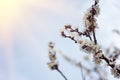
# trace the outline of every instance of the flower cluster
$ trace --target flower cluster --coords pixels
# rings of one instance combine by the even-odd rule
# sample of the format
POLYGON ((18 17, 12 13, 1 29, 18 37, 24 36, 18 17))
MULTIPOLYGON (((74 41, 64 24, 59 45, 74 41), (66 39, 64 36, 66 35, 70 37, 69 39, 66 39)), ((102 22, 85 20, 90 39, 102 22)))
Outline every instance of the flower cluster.
POLYGON ((100 50, 92 56, 95 56, 93 57, 96 64, 100 64, 102 62, 102 58, 101 60, 103 53, 102 55, 102 50, 100 50))
POLYGON ((79 27, 72 28, 72 26, 70 25, 66 25, 62 28, 64 29, 61 29, 61 36, 66 38, 70 38, 72 40, 76 43, 80 43, 81 41, 81 37, 84 36, 88 37, 91 41, 92 39, 89 33, 85 32, 81 32, 79 31, 79 27))
POLYGON ((101 59, 102 57, 102 50, 100 50, 100 46, 96 44, 95 45, 92 41, 84 40, 80 42, 80 50, 86 53, 93 53, 94 62, 98 64, 99 64, 103 61, 101 59))
POLYGON ((93 53, 94 61, 95 62, 99 64, 103 61, 101 61, 102 53, 100 49, 100 46, 99 45, 94 43, 93 41, 89 40, 82 40, 82 37, 81 36, 87 35, 81 32, 79 32, 78 28, 73 29, 71 26, 72 25, 65 25, 62 31, 61 30, 61 35, 66 38, 70 38, 72 40, 76 43, 80 44, 80 50, 86 53, 93 53), (66 30, 67 34, 65 32, 66 30))
POLYGON ((96 27, 97 29, 98 24, 97 24, 95 16, 97 17, 99 15, 100 11, 99 5, 98 4, 99 0, 95 0, 95 4, 93 5, 91 5, 93 6, 89 8, 86 12, 83 19, 84 24, 85 28, 84 32, 86 32, 89 33, 87 32, 92 33, 95 29, 96 27))
MULTIPOLYGON (((61 36, 65 38, 69 38, 70 39, 76 43, 78 43, 80 46, 80 50, 86 53, 89 53, 93 55, 94 62, 97 64, 101 64, 102 60, 104 60, 107 64, 110 68, 111 66, 111 72, 115 77, 120 78, 120 65, 116 65, 116 60, 120 54, 120 50, 118 50, 116 49, 114 53, 116 53, 112 55, 107 58, 103 53, 103 52, 100 47, 98 43, 97 42, 96 36, 95 33, 95 29, 98 28, 97 20, 96 18, 100 13, 100 9, 98 4, 99 2, 99 0, 94 0, 95 2, 86 12, 84 16, 84 27, 85 27, 84 31, 80 32, 78 27, 74 28, 73 29, 71 25, 65 25, 61 32, 61 36), (84 38, 81 37, 84 36, 86 37, 84 38), (85 39, 88 38, 90 39, 85 39)), ((49 46, 49 57, 50 63, 49 61, 48 65, 52 70, 56 70, 66 79, 64 80, 68 80, 67 79, 58 68, 58 63, 56 57, 56 51, 54 50, 54 46, 55 44, 51 42, 50 42, 48 46, 49 46)), ((70 59, 64 56, 66 59, 67 60, 76 65, 82 66, 80 65, 82 64, 76 64, 74 60, 70 60, 70 59)), ((119 33, 118 31, 117 33, 119 33)))
POLYGON ((104 55, 97 42, 97 40, 95 34, 95 30, 97 27, 97 22, 96 18, 100 13, 100 9, 98 4, 99 2, 99 0, 94 0, 95 2, 87 11, 85 14, 84 18, 84 22, 85 30, 83 32, 79 32, 79 29, 77 28, 72 28, 71 25, 65 25, 63 30, 61 31, 61 35, 66 38, 68 38, 74 41, 74 42, 79 44, 80 46, 80 50, 86 53, 92 53, 94 60, 95 63, 100 64, 102 61, 103 59, 108 65, 109 66, 110 66, 112 70, 112 74, 113 72, 116 74, 114 74, 116 78, 116 75, 120 77, 119 73, 120 74, 119 68, 117 65, 116 67, 115 58, 119 57, 118 56, 118 54, 111 58, 110 59, 105 56, 104 55), (89 38, 90 40, 83 39, 81 36, 85 36, 89 38))
POLYGON ((65 25, 61 31, 61 36, 66 38, 70 38, 70 39, 75 41, 75 43, 78 43, 82 34, 83 35, 83 33, 79 32, 79 28, 77 27, 73 29, 71 26, 71 25, 65 25), (66 34, 66 33, 68 33, 66 34), (67 35, 68 34, 68 35, 67 35))
POLYGON ((115 59, 113 58, 109 58, 109 65, 113 65, 113 68, 116 63, 115 59))
POLYGON ((115 76, 113 77, 120 78, 120 65, 116 65, 115 67, 111 69, 111 73, 115 76))
POLYGON ((49 48, 49 58, 50 62, 47 63, 49 67, 51 70, 55 70, 58 71, 65 80, 68 80, 66 77, 58 67, 58 64, 56 56, 56 52, 54 48, 55 44, 53 42, 49 42, 48 46, 49 48))
POLYGON ((50 69, 53 70, 58 68, 58 64, 56 58, 56 51, 54 50, 54 46, 55 44, 51 42, 50 41, 48 45, 49 47, 49 58, 50 62, 47 63, 50 69))
POLYGON ((95 44, 94 43, 94 42, 86 40, 81 40, 80 43, 80 50, 84 51, 86 53, 94 53, 98 52, 100 48, 99 45, 95 44))

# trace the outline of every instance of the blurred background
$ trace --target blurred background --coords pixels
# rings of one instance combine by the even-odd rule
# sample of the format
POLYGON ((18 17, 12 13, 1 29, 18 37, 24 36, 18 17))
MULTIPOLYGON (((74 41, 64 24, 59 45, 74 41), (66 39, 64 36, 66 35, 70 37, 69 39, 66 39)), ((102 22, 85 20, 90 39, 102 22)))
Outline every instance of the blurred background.
MULTIPOLYGON (((64 26, 66 24, 70 24, 74 27, 75 26, 79 26, 79 27, 83 26, 82 21, 85 11, 95 2, 92 0, 0 0, 0 80, 57 80, 64 80, 61 76, 60 74, 55 71, 51 71, 46 63, 48 62, 48 41, 52 41, 56 43, 56 48, 58 51, 61 50, 67 55, 68 55, 77 61, 80 61, 85 64, 89 67, 91 67, 89 64, 84 62, 81 58, 83 54, 79 51, 79 46, 70 40, 69 39, 65 39, 60 36, 60 28, 64 26)), ((100 0, 100 4, 101 12, 98 18, 99 29, 97 31, 96 36, 97 34, 98 43, 101 45, 103 49, 106 48, 112 44, 120 48, 120 36, 116 34, 115 34, 111 31, 114 29, 120 30, 120 26, 119 22, 120 16, 120 1, 118 0, 100 0)), ((82 80, 81 75, 81 71, 77 68, 68 63, 58 54, 57 53, 60 68, 69 80, 82 80)), ((116 80, 113 76, 109 76, 108 79, 111 80, 116 80)))

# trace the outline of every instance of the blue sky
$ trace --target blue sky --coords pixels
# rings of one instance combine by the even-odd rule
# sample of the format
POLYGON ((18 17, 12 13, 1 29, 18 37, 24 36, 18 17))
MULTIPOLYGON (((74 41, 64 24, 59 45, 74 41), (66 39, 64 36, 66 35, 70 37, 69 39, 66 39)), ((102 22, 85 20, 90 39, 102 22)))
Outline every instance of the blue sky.
MULTIPOLYGON (((93 0, 40 0, 1 0, 0 2, 1 6, 0 11, 1 11, 0 16, 0 48, 0 79, 3 80, 57 80, 64 80, 61 76, 60 74, 55 71, 51 71, 46 64, 48 60, 48 47, 47 45, 49 41, 54 41, 56 44, 56 49, 59 50, 63 50, 65 53, 78 61, 80 60, 81 56, 78 45, 67 39, 63 39, 60 35, 60 28, 64 26, 66 24, 70 24, 74 26, 78 26, 81 27, 82 25, 82 19, 85 12, 87 8, 89 8, 93 2, 93 0)), ((120 5, 119 4, 119 0, 113 1, 115 0, 104 0, 106 1, 101 0, 100 3, 101 13, 99 17, 98 18, 99 29, 97 31, 97 35, 98 41, 104 48, 108 47, 111 43, 116 45, 116 46, 120 47, 119 43, 120 39, 118 35, 112 33, 112 29, 120 29, 119 18, 120 20, 120 13, 119 9, 120 5)), ((79 69, 65 62, 59 54, 58 55, 57 53, 60 66, 61 69, 68 78, 70 80, 81 80, 81 73, 79 69)))

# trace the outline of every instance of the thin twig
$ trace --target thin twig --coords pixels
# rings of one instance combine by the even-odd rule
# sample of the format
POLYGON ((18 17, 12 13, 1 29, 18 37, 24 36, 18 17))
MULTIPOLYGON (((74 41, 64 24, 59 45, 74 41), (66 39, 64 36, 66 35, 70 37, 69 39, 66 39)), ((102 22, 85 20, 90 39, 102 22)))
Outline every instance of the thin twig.
POLYGON ((65 80, 68 80, 66 77, 59 68, 55 69, 58 71, 65 80))
POLYGON ((92 41, 92 39, 90 35, 88 36, 91 41, 92 41))
POLYGON ((84 75, 83 72, 82 67, 80 62, 80 66, 81 72, 82 80, 86 80, 84 75))
POLYGON ((93 29, 93 36, 95 44, 97 44, 96 36, 95 35, 95 31, 93 29))

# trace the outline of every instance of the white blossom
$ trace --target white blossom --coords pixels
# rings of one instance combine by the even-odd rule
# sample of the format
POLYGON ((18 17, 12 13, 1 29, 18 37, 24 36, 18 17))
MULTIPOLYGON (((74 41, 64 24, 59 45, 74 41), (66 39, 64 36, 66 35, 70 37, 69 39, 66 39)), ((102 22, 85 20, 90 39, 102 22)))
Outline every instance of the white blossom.
POLYGON ((94 57, 94 62, 97 64, 103 63, 101 62, 103 61, 99 58, 94 57))
POLYGON ((110 59, 109 58, 109 63, 110 65, 114 65, 116 62, 112 59, 114 58, 110 59))
POLYGON ((50 61, 47 63, 49 67, 49 68, 53 70, 57 68, 58 64, 56 57, 56 51, 54 49, 55 44, 52 42, 51 42, 48 44, 49 48, 49 55, 48 56, 50 61))
POLYGON ((92 7, 95 9, 96 13, 95 15, 98 16, 100 14, 100 10, 99 5, 96 5, 92 7))
POLYGON ((111 69, 111 74, 115 76, 113 77, 120 78, 120 65, 116 65, 115 67, 111 69))
MULTIPOLYGON (((72 33, 70 28, 67 28, 66 31, 70 36, 72 33)), ((71 35, 71 37, 72 37, 72 36, 71 35)))
POLYGON ((49 57, 50 61, 54 62, 56 60, 56 56, 55 55, 57 54, 53 53, 49 53, 49 57))
POLYGON ((47 63, 50 69, 53 70, 57 68, 58 67, 58 63, 53 62, 49 62, 47 63))
POLYGON ((51 49, 54 48, 55 44, 53 42, 49 42, 48 46, 50 50, 51 49))
MULTIPOLYGON (((95 5, 94 5, 88 9, 87 10, 83 18, 83 23, 85 27, 84 32, 88 30, 89 31, 93 31, 91 29, 95 30, 94 29, 95 27, 96 29, 98 25, 96 21, 95 16, 97 17, 100 13, 100 9, 98 4, 97 4, 95 5)), ((96 2, 98 2, 97 0, 96 2)))
POLYGON ((91 24, 91 23, 87 18, 92 15, 90 12, 91 8, 87 9, 87 10, 83 18, 83 22, 85 27, 88 28, 91 24))
POLYGON ((100 52, 98 53, 96 53, 93 55, 94 61, 96 64, 100 64, 102 62, 101 57, 102 57, 102 53, 100 52))
POLYGON ((55 54, 56 51, 52 48, 49 48, 49 53, 54 54, 55 54))
POLYGON ((89 53, 93 53, 97 52, 100 48, 98 45, 94 44, 94 42, 86 40, 85 40, 81 42, 80 45, 80 50, 82 50, 84 52, 89 53))

